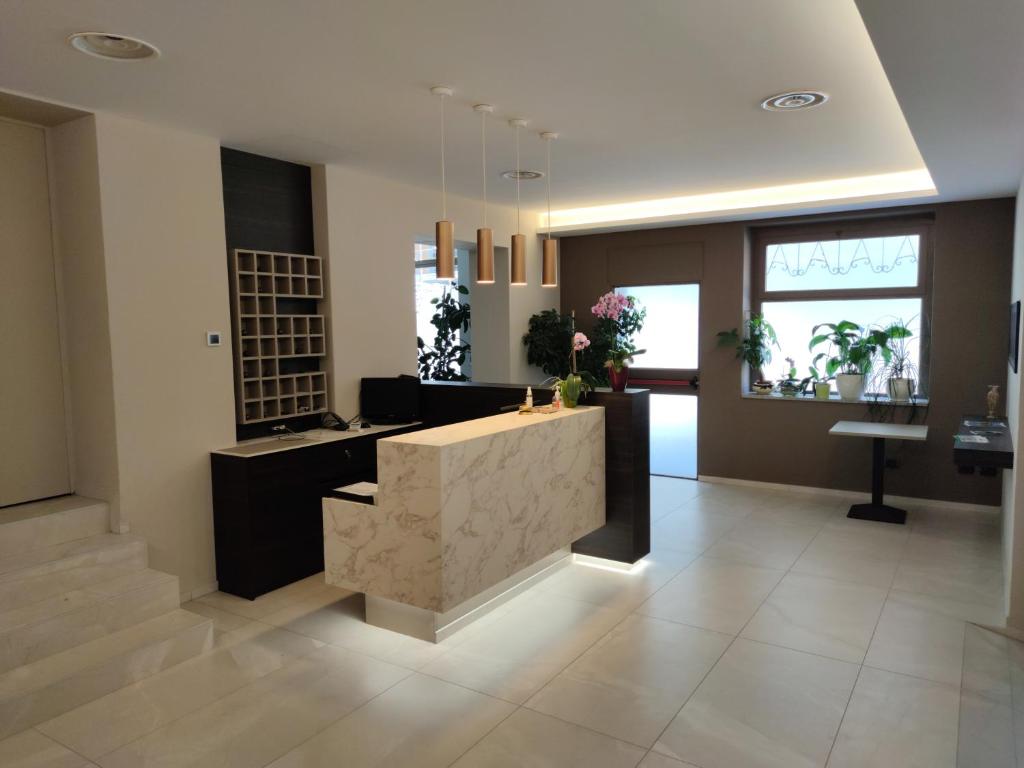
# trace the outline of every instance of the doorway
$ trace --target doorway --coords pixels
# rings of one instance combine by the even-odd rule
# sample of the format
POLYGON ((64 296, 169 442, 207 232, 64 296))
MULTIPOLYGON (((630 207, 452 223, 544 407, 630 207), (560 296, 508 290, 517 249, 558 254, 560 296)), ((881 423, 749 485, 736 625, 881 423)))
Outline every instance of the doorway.
POLYGON ((636 335, 635 344, 647 352, 636 358, 630 377, 630 385, 651 389, 650 414, 650 466, 652 475, 697 479, 697 431, 699 372, 699 308, 700 285, 696 283, 616 287, 616 293, 635 297, 647 312, 643 329, 636 335))

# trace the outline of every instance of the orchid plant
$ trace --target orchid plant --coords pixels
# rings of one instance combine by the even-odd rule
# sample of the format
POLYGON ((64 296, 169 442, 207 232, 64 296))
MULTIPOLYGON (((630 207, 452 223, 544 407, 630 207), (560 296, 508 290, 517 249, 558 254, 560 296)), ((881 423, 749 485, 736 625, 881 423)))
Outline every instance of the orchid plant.
POLYGON ((642 354, 647 350, 637 348, 633 342, 633 336, 642 329, 646 315, 646 310, 639 306, 635 297, 622 295, 612 290, 598 298, 597 302, 590 310, 597 319, 596 331, 606 336, 610 341, 609 351, 605 366, 619 372, 638 355, 642 354))

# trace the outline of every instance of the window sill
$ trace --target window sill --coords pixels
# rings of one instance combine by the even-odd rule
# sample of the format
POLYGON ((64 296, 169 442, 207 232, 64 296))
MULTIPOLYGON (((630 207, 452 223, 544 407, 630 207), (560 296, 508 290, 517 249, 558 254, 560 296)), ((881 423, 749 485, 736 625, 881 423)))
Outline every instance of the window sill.
POLYGON ((835 392, 828 400, 816 398, 812 395, 785 396, 775 391, 766 395, 760 395, 749 392, 743 392, 740 396, 744 399, 768 401, 801 402, 842 405, 876 405, 890 407, 911 407, 916 406, 927 407, 930 402, 928 398, 918 398, 911 402, 895 402, 884 396, 874 396, 862 397, 857 401, 841 400, 835 392))

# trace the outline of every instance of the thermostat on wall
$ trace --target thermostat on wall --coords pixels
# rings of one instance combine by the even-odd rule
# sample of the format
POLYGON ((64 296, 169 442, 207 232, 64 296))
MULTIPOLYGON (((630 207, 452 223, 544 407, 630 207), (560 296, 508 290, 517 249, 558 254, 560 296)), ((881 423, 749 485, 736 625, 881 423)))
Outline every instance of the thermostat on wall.
POLYGON ((216 347, 221 345, 221 333, 217 331, 207 331, 206 334, 207 346, 212 347, 216 347))

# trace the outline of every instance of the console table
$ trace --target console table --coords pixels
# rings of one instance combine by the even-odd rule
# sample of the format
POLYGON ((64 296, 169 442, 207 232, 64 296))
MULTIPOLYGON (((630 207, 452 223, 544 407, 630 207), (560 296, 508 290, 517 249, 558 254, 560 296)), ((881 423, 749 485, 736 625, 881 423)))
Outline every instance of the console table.
POLYGON ((872 480, 872 498, 870 503, 852 505, 846 517, 898 524, 905 524, 907 511, 883 504, 885 458, 885 439, 926 441, 929 427, 922 425, 913 425, 847 421, 838 421, 829 431, 829 435, 849 437, 871 438, 873 443, 872 480))

